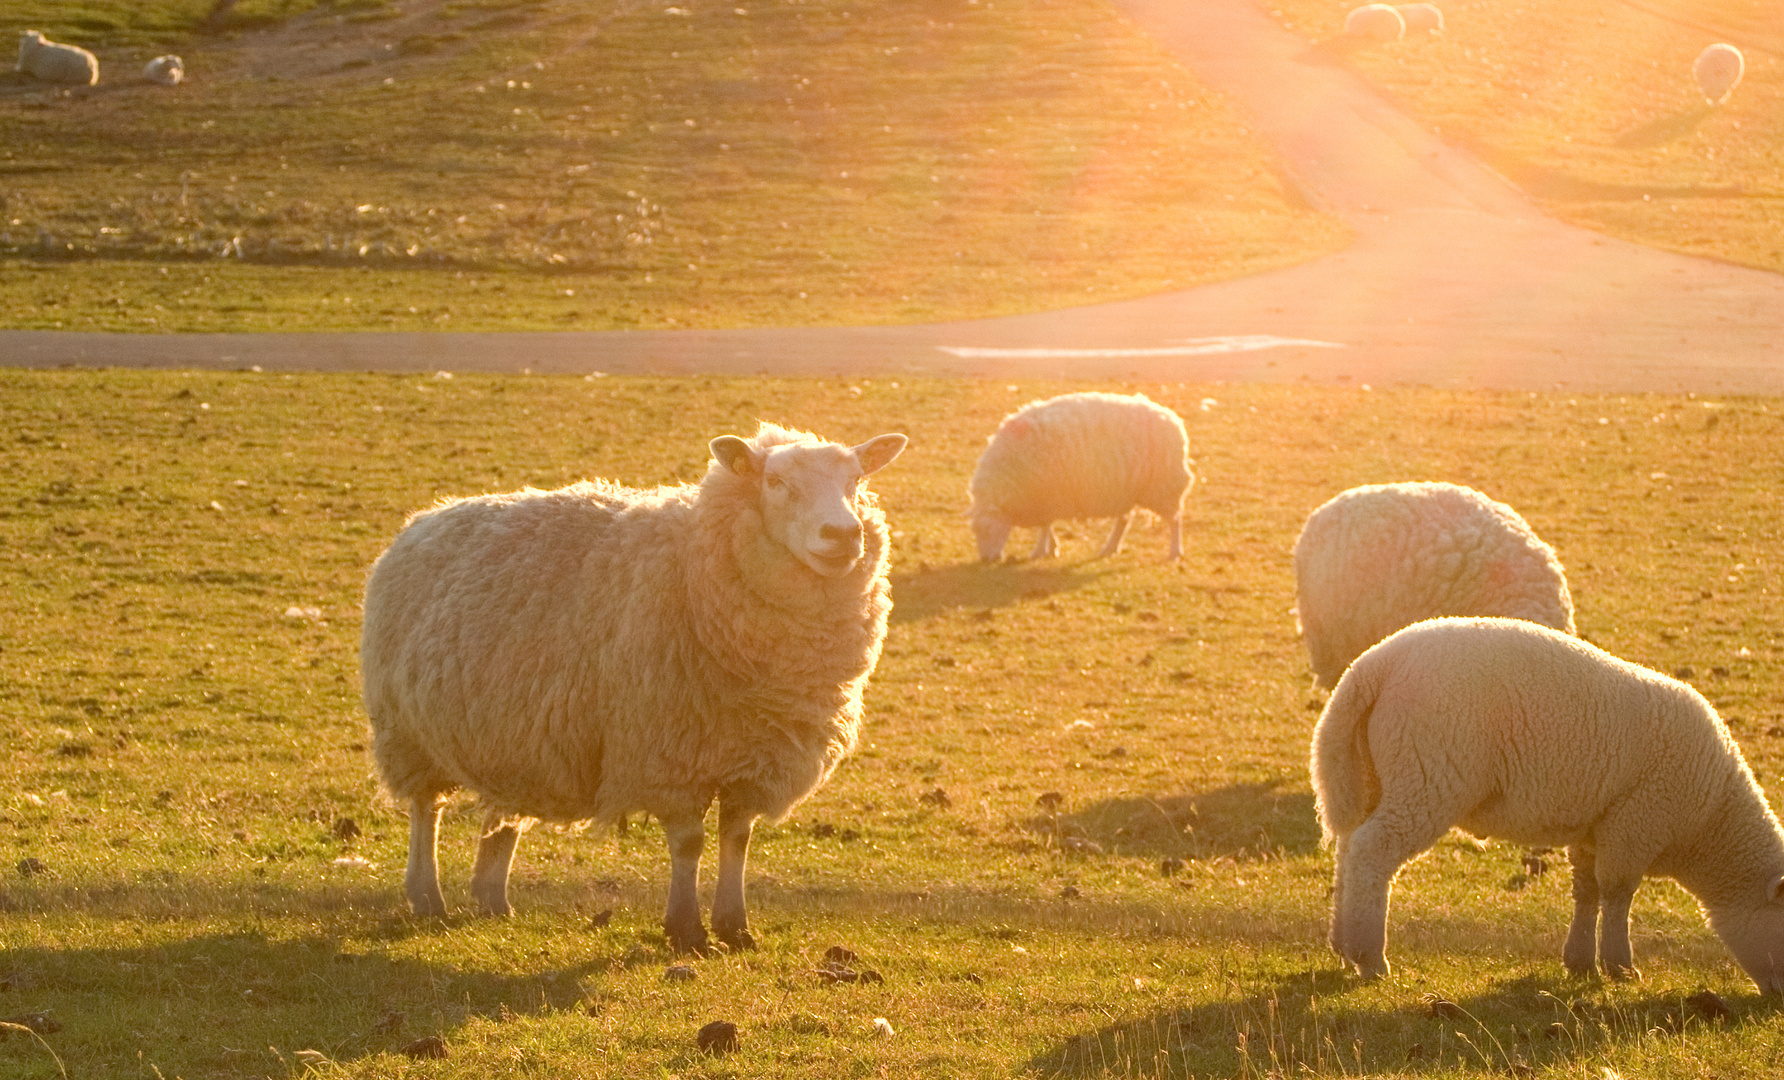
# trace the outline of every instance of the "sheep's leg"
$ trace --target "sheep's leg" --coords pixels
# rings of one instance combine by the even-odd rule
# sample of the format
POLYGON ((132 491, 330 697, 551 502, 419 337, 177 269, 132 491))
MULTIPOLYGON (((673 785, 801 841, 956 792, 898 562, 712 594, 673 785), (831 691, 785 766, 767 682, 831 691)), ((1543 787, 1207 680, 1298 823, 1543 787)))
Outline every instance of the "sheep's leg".
POLYGON ((1173 560, 1181 559, 1182 553, 1182 511, 1180 505, 1175 512, 1167 518, 1167 526, 1169 545, 1168 559, 1173 560))
POLYGON ((668 942, 674 951, 704 954, 708 951, 708 938, 699 907, 699 867, 704 845, 704 826, 700 815, 674 819, 664 818, 663 822, 672 861, 671 877, 664 926, 668 942))
POLYGON ((1029 557, 1032 560, 1052 557, 1057 551, 1057 541, 1050 522, 1040 527, 1037 537, 1037 542, 1029 557))
POLYGON ((519 825, 505 820, 500 812, 492 808, 486 811, 470 883, 470 890, 474 898, 489 915, 504 916, 513 913, 506 892, 513 857, 522 829, 519 825))
POLYGON ((1450 822, 1428 808, 1409 807, 1391 808, 1384 804, 1350 835, 1344 853, 1341 892, 1342 907, 1336 911, 1333 937, 1342 944, 1342 955, 1366 978, 1373 979, 1388 974, 1389 965, 1385 957, 1386 921, 1392 884, 1402 864, 1437 842, 1448 830, 1450 822))
POLYGON ((1640 977, 1633 963, 1630 935, 1629 914, 1634 894, 1641 880, 1640 875, 1608 875, 1600 873, 1596 885, 1601 898, 1601 917, 1599 957, 1605 977, 1615 979, 1635 979, 1640 977))
POLYGON ((1346 867, 1349 845, 1349 836, 1339 836, 1335 842, 1333 887, 1332 896, 1332 918, 1329 937, 1329 943, 1334 952, 1342 958, 1347 957, 1343 930, 1345 918, 1346 867))
POLYGON ((1586 976, 1594 973, 1600 898, 1593 853, 1578 845, 1567 848, 1572 874, 1572 894, 1575 906, 1564 949, 1564 962, 1568 971, 1575 976, 1586 976))
POLYGON ((1133 514, 1131 508, 1127 513, 1120 515, 1113 519, 1111 530, 1102 548, 1097 554, 1096 558, 1104 558, 1112 556, 1119 552, 1126 532, 1131 522, 1133 514))
POLYGON ((445 916, 447 909, 439 886, 436 855, 438 821, 443 807, 436 795, 411 798, 409 814, 411 828, 405 879, 405 892, 414 914, 424 916, 445 916))
POLYGON ((719 852, 718 877, 712 912, 712 927, 719 940, 733 950, 755 949, 756 943, 748 928, 744 888, 744 878, 750 840, 757 815, 753 812, 736 809, 721 800, 719 816, 719 852))

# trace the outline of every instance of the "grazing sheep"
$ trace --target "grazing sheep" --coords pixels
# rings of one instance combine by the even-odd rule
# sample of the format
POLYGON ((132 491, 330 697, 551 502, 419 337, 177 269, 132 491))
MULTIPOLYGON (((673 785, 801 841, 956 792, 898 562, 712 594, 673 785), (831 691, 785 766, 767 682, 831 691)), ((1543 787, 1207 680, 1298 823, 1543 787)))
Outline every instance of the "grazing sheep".
POLYGON ((1347 14, 1343 32, 1348 36, 1381 41, 1400 40, 1407 29, 1404 17, 1394 6, 1381 3, 1370 3, 1352 9, 1347 14))
POLYGON ((1693 63, 1693 76, 1709 104, 1718 105, 1724 103, 1742 79, 1744 71, 1744 56, 1737 47, 1725 43, 1716 43, 1705 48, 1693 63))
POLYGON ((1414 624, 1368 650, 1344 675, 1313 735, 1312 775, 1324 837, 1336 844, 1331 945, 1368 978, 1386 974, 1385 923, 1391 884, 1400 867, 1457 825, 1471 834, 1535 846, 1568 846, 1575 909, 1563 953, 1570 973, 1590 974, 1596 957, 1610 977, 1633 976, 1628 920, 1631 900, 1644 875, 1670 876, 1697 898, 1713 930, 1763 992, 1784 991, 1784 833, 1728 731, 1708 701, 1689 686, 1549 628, 1513 618, 1444 618, 1414 624))
POLYGON ((183 61, 176 55, 169 54, 156 57, 148 62, 143 69, 143 76, 148 81, 167 86, 174 86, 183 81, 183 61))
POLYGON ((1410 34, 1423 31, 1441 33, 1444 29, 1444 20, 1441 10, 1434 3, 1415 3, 1409 4, 1395 5, 1395 9, 1403 19, 1405 33, 1410 34))
POLYGON ((1294 545, 1298 621, 1319 688, 1332 689, 1347 666, 1367 648, 1402 627, 1423 619, 1447 615, 1491 615, 1526 619, 1572 633, 1573 607, 1564 572, 1552 548, 1537 537, 1519 513, 1471 488, 1447 483, 1416 482, 1361 486, 1347 490, 1312 512, 1294 545))
POLYGON ((53 83, 80 85, 95 85, 99 78, 98 60, 91 52, 77 46, 48 41, 39 30, 21 31, 17 70, 34 78, 53 83))
POLYGON ((640 809, 662 820, 673 861, 664 930, 677 950, 703 951, 708 946, 697 894, 706 809, 718 800, 720 851, 712 929, 728 947, 750 947, 742 878, 753 824, 761 816, 779 820, 822 783, 855 745, 865 683, 879 656, 890 607, 886 523, 862 480, 894 459, 907 443, 904 435, 882 435, 851 449, 765 423, 751 440, 725 435, 709 444, 714 459, 700 483, 637 490, 602 481, 447 501, 414 515, 372 569, 366 590, 362 655, 364 694, 379 772, 391 795, 408 803, 411 821, 405 893, 417 914, 445 912, 434 855, 442 797, 458 787, 476 792, 487 807, 471 881, 472 896, 490 913, 507 914, 506 882, 518 837, 533 820, 614 820, 640 809))
POLYGON ((997 560, 1014 525, 1040 529, 1031 558, 1049 557, 1058 551, 1052 525, 1055 520, 1112 517, 1115 521, 1098 559, 1118 553, 1136 505, 1168 521, 1170 559, 1181 557, 1182 501, 1194 480, 1184 426, 1177 413, 1142 396, 1087 392, 1033 402, 1003 419, 980 457, 969 485, 972 504, 969 514, 983 561, 997 560))

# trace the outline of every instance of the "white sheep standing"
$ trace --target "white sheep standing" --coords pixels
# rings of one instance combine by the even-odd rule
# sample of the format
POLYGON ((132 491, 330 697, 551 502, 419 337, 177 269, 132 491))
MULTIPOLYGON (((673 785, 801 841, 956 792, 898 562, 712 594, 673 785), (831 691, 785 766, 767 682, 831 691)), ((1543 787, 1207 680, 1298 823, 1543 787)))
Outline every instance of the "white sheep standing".
POLYGON ((1404 35, 1407 26, 1404 17, 1394 6, 1382 3, 1369 3, 1351 9, 1345 18, 1344 33, 1348 36, 1383 41, 1400 40, 1404 35))
POLYGON ((1194 480, 1183 421, 1175 412, 1142 396, 1084 392, 1032 402, 1003 419, 979 459, 968 487, 972 503, 968 513, 982 560, 996 561, 1015 525, 1040 529, 1031 558, 1049 557, 1058 551, 1051 523, 1057 520, 1115 518, 1098 558, 1117 553, 1137 505, 1168 521, 1170 559, 1181 556, 1182 502, 1194 480))
POLYGON ((709 445, 715 460, 699 483, 638 490, 603 481, 453 500, 414 515, 371 570, 367 586, 361 659, 376 763, 389 793, 408 804, 411 823, 405 892, 417 914, 444 913, 434 851, 442 799, 457 787, 478 793, 486 810, 471 881, 472 896, 491 914, 509 913, 506 885, 518 837, 533 820, 615 820, 636 809, 662 821, 673 862, 664 929, 674 949, 703 952, 708 945, 697 893, 706 809, 718 801, 720 846, 712 929, 728 947, 750 947, 742 878, 753 824, 761 816, 779 820, 821 784, 856 743, 864 686, 880 655, 890 605, 885 521, 863 480, 901 453, 907 438, 888 433, 851 448, 765 423, 752 438, 721 436, 709 445))
POLYGON ((99 65, 96 57, 86 49, 73 45, 48 41, 40 31, 26 29, 20 35, 17 70, 34 78, 53 83, 81 85, 95 85, 99 78, 99 65))
POLYGON ((1469 487, 1439 482, 1408 482, 1351 487, 1311 513, 1295 543, 1293 554, 1297 590, 1296 613, 1318 687, 1332 689, 1347 666, 1366 649, 1402 627, 1426 618, 1448 615, 1488 615, 1527 619, 1570 633, 1574 631, 1573 607, 1563 568, 1552 547, 1541 540, 1517 511, 1469 487))
POLYGON ((1441 9, 1434 3, 1423 2, 1418 3, 1395 5, 1395 10, 1402 16, 1405 34, 1428 32, 1441 33, 1444 29, 1444 19, 1441 9))
POLYGON ((1697 57, 1693 65, 1693 76, 1709 104, 1718 105, 1726 101, 1741 80, 1744 72, 1744 56, 1736 46, 1725 43, 1715 43, 1705 48, 1697 57))
POLYGON ((1403 864, 1427 849, 1455 825, 1472 834, 1533 846, 1567 846, 1575 907, 1564 949, 1565 965, 1576 976, 1594 971, 1594 953, 1609 977, 1635 975, 1628 932, 1631 898, 1645 875, 1671 877, 1698 899, 1712 929, 1764 993, 1784 991, 1784 833, 1728 731, 1708 701, 1689 686, 1549 628, 1520 620, 1443 618, 1414 624, 1368 650, 1345 674, 1314 730, 1311 772, 1324 838, 1336 845, 1331 946, 1366 977, 1386 975, 1386 918, 1392 881, 1403 864))
POLYGON ((178 55, 167 54, 158 56, 147 62, 143 70, 143 77, 148 81, 167 86, 178 85, 184 78, 183 62, 178 55))

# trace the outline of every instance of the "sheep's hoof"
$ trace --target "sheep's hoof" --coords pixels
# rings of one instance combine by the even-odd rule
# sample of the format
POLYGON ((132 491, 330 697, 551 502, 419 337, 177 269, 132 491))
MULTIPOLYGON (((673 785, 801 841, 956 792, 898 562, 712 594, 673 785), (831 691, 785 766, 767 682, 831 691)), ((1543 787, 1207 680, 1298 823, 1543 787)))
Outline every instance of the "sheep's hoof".
POLYGON ((722 944, 732 952, 749 951, 755 951, 758 947, 756 940, 747 928, 741 928, 733 932, 721 932, 719 936, 722 944))
POLYGON ((1640 971, 1632 966, 1620 965, 1615 966, 1607 964, 1605 968, 1605 978, 1616 981, 1640 981, 1642 977, 1640 971))
POLYGON ((714 949, 704 927, 700 927, 697 934, 691 933, 679 933, 670 929, 666 935, 671 949, 678 954, 688 954, 704 957, 712 955, 714 949))

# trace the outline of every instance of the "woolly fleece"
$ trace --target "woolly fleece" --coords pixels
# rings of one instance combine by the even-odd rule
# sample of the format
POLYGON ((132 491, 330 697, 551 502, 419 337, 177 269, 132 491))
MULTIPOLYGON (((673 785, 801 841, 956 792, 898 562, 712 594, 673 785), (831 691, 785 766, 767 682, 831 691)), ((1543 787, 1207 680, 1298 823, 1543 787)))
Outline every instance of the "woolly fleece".
POLYGON ((1571 633, 1574 629, 1572 601, 1559 559, 1514 509, 1470 488, 1447 483, 1410 482, 1352 487, 1316 509, 1308 518, 1294 546, 1298 623, 1308 649, 1317 685, 1330 690, 1356 656, 1394 631, 1423 619, 1442 616, 1485 615, 1527 619, 1571 633))
POLYGON ((48 41, 39 31, 27 30, 20 34, 17 70, 30 76, 47 82, 76 85, 95 85, 99 79, 99 67, 97 59, 91 52, 78 46, 48 41))
POLYGON ((1688 685, 1623 660, 1556 630, 1519 620, 1444 618, 1409 626, 1367 651, 1345 674, 1314 731, 1311 768, 1322 831, 1337 846, 1331 945, 1368 977, 1386 974, 1385 925, 1391 882, 1402 864, 1427 849, 1452 827, 1529 846, 1568 846, 1577 904, 1564 955, 1575 974, 1593 970, 1594 938, 1602 909, 1603 939, 1597 951, 1607 975, 1633 975, 1628 936, 1628 905, 1644 874, 1672 877, 1700 900, 1713 929, 1763 991, 1784 990, 1784 834, 1726 727, 1706 700, 1688 685))

